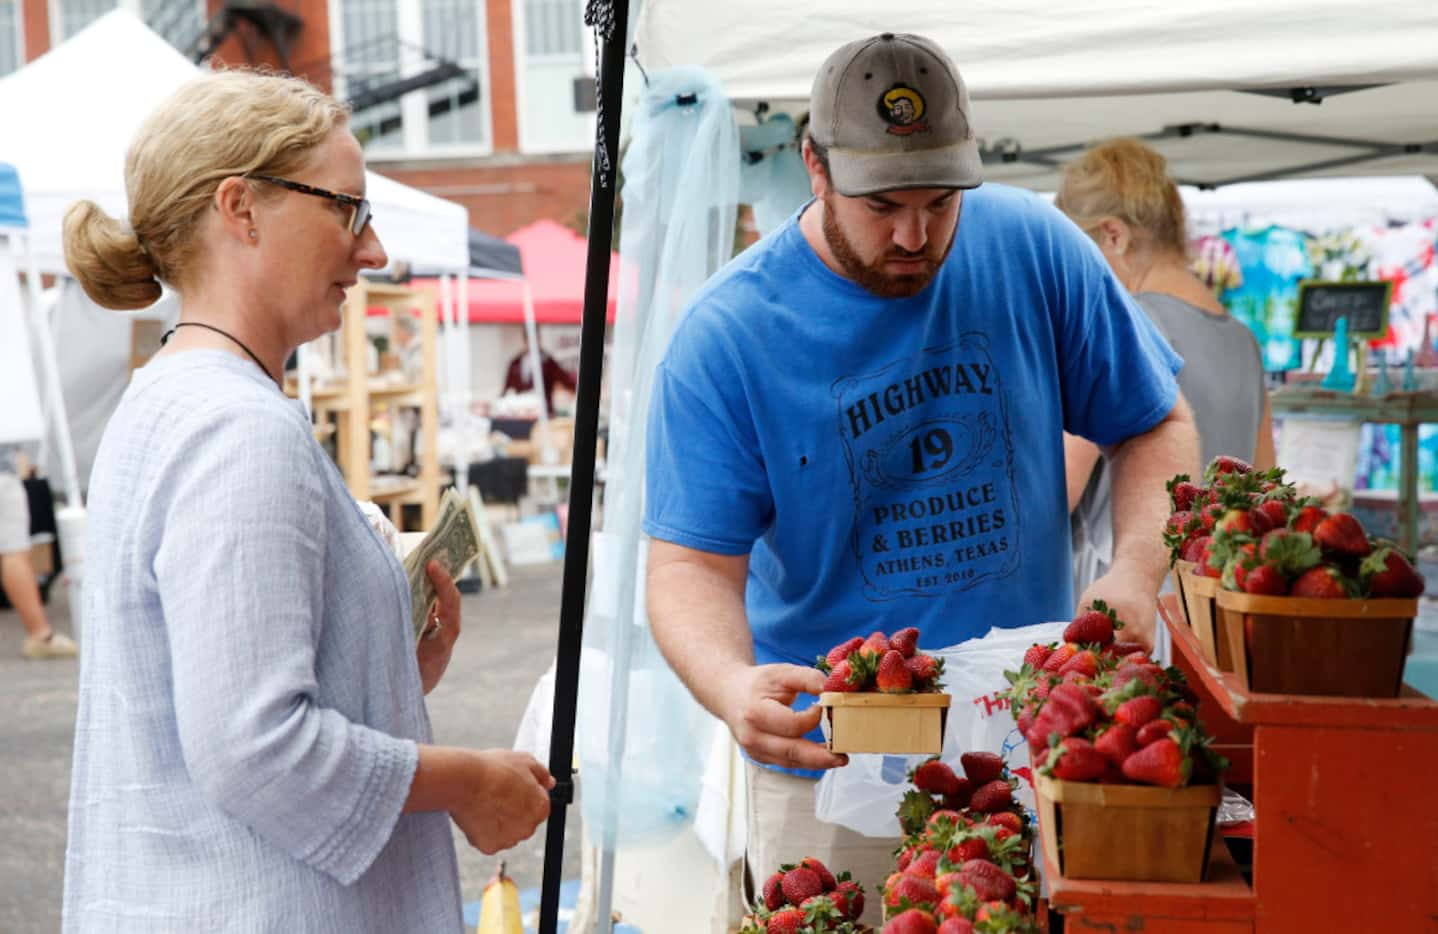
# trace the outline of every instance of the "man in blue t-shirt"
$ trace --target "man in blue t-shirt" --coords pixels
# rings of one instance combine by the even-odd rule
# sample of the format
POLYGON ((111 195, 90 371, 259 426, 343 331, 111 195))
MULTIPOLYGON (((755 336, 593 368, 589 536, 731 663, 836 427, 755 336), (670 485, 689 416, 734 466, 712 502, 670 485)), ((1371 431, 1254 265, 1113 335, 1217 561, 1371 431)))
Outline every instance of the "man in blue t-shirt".
POLYGON ((665 656, 699 701, 726 722, 750 761, 750 864, 757 874, 808 855, 831 858, 870 885, 883 881, 894 841, 872 841, 813 820, 813 777, 846 761, 817 743, 819 710, 810 706, 823 681, 813 659, 852 636, 918 625, 926 648, 951 646, 990 630, 1069 618, 1074 613, 1062 432, 1080 435, 1109 450, 1115 479, 1115 564, 1080 600, 1103 597, 1150 639, 1155 597, 1167 568, 1159 535, 1168 511, 1163 481, 1197 466, 1196 433, 1174 378, 1182 364, 1113 276, 1093 244, 1050 206, 1020 190, 984 186, 965 87, 951 60, 929 39, 887 34, 844 46, 826 61, 815 80, 804 157, 816 196, 791 221, 718 272, 693 301, 658 369, 650 414, 645 532, 651 537, 647 597, 653 632, 665 656))

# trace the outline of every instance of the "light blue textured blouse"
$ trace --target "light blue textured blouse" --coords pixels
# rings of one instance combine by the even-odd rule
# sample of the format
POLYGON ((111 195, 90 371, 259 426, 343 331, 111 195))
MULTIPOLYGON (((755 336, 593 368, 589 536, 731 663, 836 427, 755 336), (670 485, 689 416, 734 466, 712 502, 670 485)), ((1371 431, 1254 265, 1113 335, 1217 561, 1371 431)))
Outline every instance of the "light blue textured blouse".
POLYGON ((70 803, 64 903, 65 932, 386 932, 462 931, 457 865, 447 813, 401 814, 422 743, 431 737, 409 625, 408 593, 402 567, 361 515, 331 460, 314 441, 307 416, 254 365, 221 351, 196 350, 157 359, 136 373, 105 433, 91 478, 84 580, 79 702, 70 803))

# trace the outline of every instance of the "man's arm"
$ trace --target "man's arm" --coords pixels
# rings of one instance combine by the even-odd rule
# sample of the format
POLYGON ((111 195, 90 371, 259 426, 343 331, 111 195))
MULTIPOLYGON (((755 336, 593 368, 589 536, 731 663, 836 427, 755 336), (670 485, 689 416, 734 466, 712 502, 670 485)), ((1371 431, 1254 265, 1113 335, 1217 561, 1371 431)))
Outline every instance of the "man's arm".
POLYGON ((845 764, 847 758, 830 753, 822 746, 802 737, 817 726, 821 712, 817 705, 798 715, 788 707, 800 692, 819 694, 825 677, 817 669, 785 664, 756 665, 744 601, 748 557, 713 554, 654 539, 650 541, 646 601, 656 643, 675 672, 704 707, 727 724, 739 744, 757 761, 792 768, 823 769, 845 764))
POLYGON ((1101 451, 1097 446, 1083 438, 1067 433, 1063 433, 1068 511, 1071 515, 1080 501, 1101 455, 1101 451))
POLYGON ((1081 609, 1097 598, 1104 599, 1127 625, 1122 638, 1152 646, 1156 615, 1155 598, 1168 569, 1167 552, 1162 543, 1162 531, 1170 511, 1165 482, 1178 473, 1195 474, 1200 454, 1196 427, 1189 407, 1180 394, 1171 412, 1149 432, 1129 438, 1108 451, 1112 473, 1114 545, 1113 562, 1108 573, 1092 584, 1078 602, 1081 609))

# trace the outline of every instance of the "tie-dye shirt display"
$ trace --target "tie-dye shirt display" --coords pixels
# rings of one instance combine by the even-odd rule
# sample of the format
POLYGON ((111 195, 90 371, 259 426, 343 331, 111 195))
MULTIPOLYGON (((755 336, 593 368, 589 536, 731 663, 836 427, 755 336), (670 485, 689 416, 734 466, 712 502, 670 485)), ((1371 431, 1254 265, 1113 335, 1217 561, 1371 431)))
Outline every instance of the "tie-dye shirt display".
POLYGON ((1265 368, 1270 371, 1297 370, 1302 364, 1302 344, 1292 336, 1296 317, 1299 282, 1314 276, 1306 236, 1300 232, 1276 226, 1258 230, 1226 230, 1222 235, 1232 247, 1242 270, 1242 283, 1221 293, 1221 299, 1230 312, 1253 331, 1263 354, 1265 368))

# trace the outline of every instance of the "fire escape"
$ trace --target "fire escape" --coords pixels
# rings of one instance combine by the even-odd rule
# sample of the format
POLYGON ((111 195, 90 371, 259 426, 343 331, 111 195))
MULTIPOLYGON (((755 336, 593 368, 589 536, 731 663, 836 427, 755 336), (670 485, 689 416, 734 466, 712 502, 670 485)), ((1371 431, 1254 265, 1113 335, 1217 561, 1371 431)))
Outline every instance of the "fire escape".
POLYGON ((328 83, 350 103, 356 129, 363 136, 378 136, 397 130, 401 119, 396 106, 384 107, 413 92, 431 88, 442 92, 428 95, 428 112, 432 118, 477 102, 480 91, 476 72, 443 55, 401 42, 393 32, 351 37, 348 46, 336 52, 331 61, 295 67, 290 55, 305 24, 301 17, 272 0, 229 0, 205 23, 194 0, 166 0, 151 11, 148 25, 198 64, 207 60, 232 36, 239 40, 248 63, 256 63, 265 46, 270 46, 281 70, 302 74, 320 84, 328 83))

